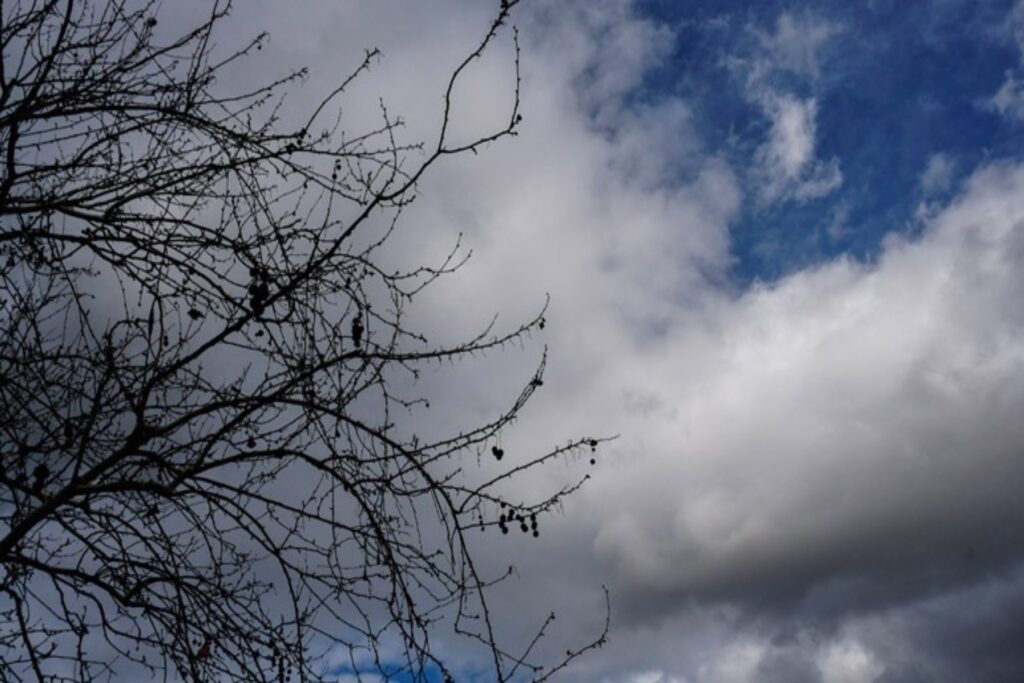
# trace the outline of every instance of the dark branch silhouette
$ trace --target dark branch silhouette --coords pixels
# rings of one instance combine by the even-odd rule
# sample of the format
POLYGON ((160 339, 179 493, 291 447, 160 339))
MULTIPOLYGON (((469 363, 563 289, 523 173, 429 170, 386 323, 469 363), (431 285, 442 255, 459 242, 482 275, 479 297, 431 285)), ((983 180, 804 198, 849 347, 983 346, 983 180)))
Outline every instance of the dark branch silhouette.
POLYGON ((412 680, 452 680, 457 674, 433 643, 442 628, 485 649, 494 680, 543 679, 604 639, 607 633, 551 662, 531 658, 550 620, 522 652, 498 641, 486 590, 502 576, 485 576, 474 561, 471 536, 484 530, 539 534, 547 516, 585 477, 531 500, 508 499, 508 483, 528 470, 596 449, 602 440, 586 437, 533 456, 504 457, 499 437, 542 382, 543 362, 505 412, 463 433, 425 439, 401 421, 430 407, 413 385, 423 368, 502 348, 544 326, 544 313, 507 331, 492 324, 462 343, 440 347, 406 324, 403 313, 421 290, 463 263, 457 243, 444 261, 397 272, 382 268, 380 255, 423 175, 447 155, 471 152, 515 134, 520 122, 517 42, 515 95, 504 125, 474 140, 456 142, 449 123, 456 83, 497 39, 516 40, 508 21, 517 0, 501 0, 484 35, 450 76, 443 98, 443 119, 433 144, 400 143, 400 123, 381 103, 379 126, 360 132, 343 129, 339 105, 353 79, 364 78, 379 55, 374 51, 296 127, 284 129, 281 99, 304 75, 297 72, 248 92, 228 93, 214 82, 227 66, 262 48, 264 35, 219 58, 210 43, 230 4, 217 1, 195 29, 163 39, 152 3, 74 0, 11 0, 0 4, 0 534, 0 682, 120 680, 129 671, 167 680, 307 681, 326 677, 328 659, 349 672, 412 680))

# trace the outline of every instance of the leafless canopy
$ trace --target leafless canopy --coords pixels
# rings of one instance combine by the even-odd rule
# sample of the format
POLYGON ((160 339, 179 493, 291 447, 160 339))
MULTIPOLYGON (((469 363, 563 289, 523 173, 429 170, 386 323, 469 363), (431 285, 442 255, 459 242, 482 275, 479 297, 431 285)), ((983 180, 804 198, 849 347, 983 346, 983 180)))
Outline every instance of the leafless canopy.
POLYGON ((403 417, 430 407, 413 382, 424 367, 500 348, 544 326, 543 314, 504 333, 490 327, 457 345, 440 347, 407 326, 403 313, 420 290, 461 263, 457 244, 446 261, 396 272, 379 258, 423 174, 448 155, 471 152, 514 134, 520 121, 518 85, 505 125, 475 140, 457 143, 449 127, 455 84, 495 40, 516 40, 508 21, 516 0, 501 1, 489 28, 453 73, 442 99, 443 121, 432 144, 406 145, 383 103, 376 128, 358 132, 344 129, 339 106, 352 79, 368 77, 375 51, 293 128, 278 113, 284 94, 304 76, 298 72, 251 91, 226 93, 215 77, 262 46, 265 35, 218 57, 210 39, 230 7, 214 2, 195 30, 164 37, 152 4, 119 0, 6 0, 0 11, 0 681, 77 681, 137 678, 258 681, 317 680, 342 672, 382 674, 396 680, 450 680, 459 674, 434 644, 441 629, 484 648, 494 680, 546 677, 604 638, 571 650, 545 668, 533 658, 536 639, 512 651, 498 641, 486 589, 497 578, 480 573, 470 550, 476 533, 536 533, 551 508, 583 480, 573 480, 535 500, 507 499, 507 483, 527 470, 599 447, 590 436, 534 456, 504 459, 498 437, 542 382, 543 363, 505 413, 462 433, 427 439, 402 426, 403 417))

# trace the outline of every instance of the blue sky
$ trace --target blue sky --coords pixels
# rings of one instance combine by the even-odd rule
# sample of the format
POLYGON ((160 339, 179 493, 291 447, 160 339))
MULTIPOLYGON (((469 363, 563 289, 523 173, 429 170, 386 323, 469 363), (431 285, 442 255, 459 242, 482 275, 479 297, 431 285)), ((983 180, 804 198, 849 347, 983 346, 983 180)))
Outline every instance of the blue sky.
POLYGON ((919 181, 932 156, 940 153, 953 160, 947 192, 955 188, 958 179, 987 158, 1019 158, 1022 148, 1021 127, 986 104, 1002 85, 1007 72, 1019 67, 1020 53, 1005 22, 1013 6, 1012 1, 819 3, 804 6, 790 2, 674 2, 651 0, 639 3, 639 11, 673 27, 677 35, 670 55, 649 74, 637 97, 651 100, 678 95, 691 103, 706 143, 741 164, 769 125, 759 107, 745 95, 742 78, 729 64, 738 54, 755 59, 766 31, 779 28, 780 17, 789 17, 797 25, 815 23, 835 32, 818 50, 818 76, 784 70, 771 76, 781 90, 817 101, 817 155, 840 160, 843 182, 836 190, 814 200, 780 202, 766 207, 747 202, 732 232, 737 280, 773 279, 814 262, 844 254, 867 260, 877 254, 883 236, 892 231, 915 231, 915 211, 923 196, 919 181), (826 228, 839 220, 843 233, 830 235, 826 228))

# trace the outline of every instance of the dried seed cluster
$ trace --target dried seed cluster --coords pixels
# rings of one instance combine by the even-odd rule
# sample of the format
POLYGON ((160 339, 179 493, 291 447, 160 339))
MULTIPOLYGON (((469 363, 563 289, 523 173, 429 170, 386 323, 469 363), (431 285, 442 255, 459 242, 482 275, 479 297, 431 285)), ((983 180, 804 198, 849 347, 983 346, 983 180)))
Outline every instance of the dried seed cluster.
POLYGON ((521 532, 526 533, 532 532, 532 537, 539 537, 539 531, 536 512, 528 515, 513 508, 509 509, 503 504, 498 524, 503 534, 508 534, 510 529, 508 525, 518 523, 521 532))
POLYGON ((250 308, 254 314, 258 317, 264 313, 270 294, 269 279, 265 271, 258 268, 251 268, 250 275, 254 278, 248 289, 250 297, 250 308))
POLYGON ((351 325, 351 336, 354 347, 359 348, 361 347, 364 330, 364 324, 362 320, 362 313, 361 311, 352 318, 351 325))

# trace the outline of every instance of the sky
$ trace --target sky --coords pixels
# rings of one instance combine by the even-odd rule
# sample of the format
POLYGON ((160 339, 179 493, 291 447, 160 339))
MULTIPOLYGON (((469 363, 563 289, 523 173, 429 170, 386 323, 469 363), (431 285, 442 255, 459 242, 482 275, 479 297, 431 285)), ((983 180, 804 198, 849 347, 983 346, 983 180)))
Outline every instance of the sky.
MULTIPOLYGON (((411 263, 438 256, 460 232, 473 255, 465 267, 435 285, 412 316, 438 340, 459 338, 497 315, 503 324, 525 319, 552 297, 545 332, 518 348, 455 367, 423 381, 443 428, 480 422, 509 402, 548 348, 546 383, 504 442, 511 459, 582 434, 618 435, 590 470, 592 478, 536 540, 480 537, 478 555, 496 567, 514 563, 518 574, 494 594, 507 638, 524 637, 552 608, 560 615, 550 643, 556 652, 597 632, 603 617, 603 585, 611 592, 612 628, 608 646, 578 661, 560 680, 611 683, 890 683, 1024 680, 1024 256, 1024 3, 1010 0, 705 0, 525 0, 515 13, 522 50, 522 127, 519 136, 436 167, 402 221, 394 249, 411 263)), ((236 86, 306 64, 311 76, 288 106, 312 102, 358 64, 365 48, 379 47, 384 57, 349 91, 346 115, 352 131, 371 124, 379 97, 408 122, 408 140, 433 137, 446 75, 478 39, 498 1, 311 0, 300 5, 248 0, 236 6, 222 44, 268 29, 272 43, 235 73, 236 86)), ((467 135, 502 122, 515 84, 507 35, 472 71, 457 93, 453 124, 467 135)), ((518 482, 525 495, 569 476, 587 463, 573 463, 518 482)))

